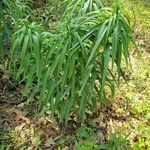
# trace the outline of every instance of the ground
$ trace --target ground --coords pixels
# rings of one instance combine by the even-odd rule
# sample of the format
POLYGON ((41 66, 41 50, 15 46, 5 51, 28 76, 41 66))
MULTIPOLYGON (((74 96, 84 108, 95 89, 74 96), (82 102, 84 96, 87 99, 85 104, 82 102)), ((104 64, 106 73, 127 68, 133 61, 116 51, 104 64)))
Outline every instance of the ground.
POLYGON ((133 21, 132 22, 133 31, 137 42, 140 48, 142 59, 141 59, 134 53, 134 49, 131 48, 131 60, 132 68, 126 69, 126 75, 128 82, 126 83, 122 81, 116 91, 116 96, 109 101, 109 105, 106 107, 100 106, 100 111, 93 115, 87 112, 87 119, 84 126, 81 124, 76 117, 72 115, 67 126, 60 123, 58 121, 55 117, 51 117, 47 115, 37 114, 34 108, 30 109, 26 105, 24 97, 20 95, 21 85, 16 84, 10 76, 3 64, 1 65, 0 80, 0 150, 10 149, 15 150, 36 150, 40 149, 45 150, 56 149, 61 150, 71 150, 76 149, 83 150, 102 149, 111 149, 118 150, 116 149, 150 150, 150 76, 150 45, 149 41, 150 33, 150 8, 146 7, 141 3, 137 3, 137 1, 126 1, 125 4, 127 12, 133 21))

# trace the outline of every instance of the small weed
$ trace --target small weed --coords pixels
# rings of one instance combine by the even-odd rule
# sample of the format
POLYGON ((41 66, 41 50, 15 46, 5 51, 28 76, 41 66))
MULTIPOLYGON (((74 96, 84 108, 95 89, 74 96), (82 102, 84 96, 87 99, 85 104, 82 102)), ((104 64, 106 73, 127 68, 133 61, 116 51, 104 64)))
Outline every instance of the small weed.
POLYGON ((147 125, 143 123, 142 124, 141 122, 136 130, 137 136, 135 140, 135 142, 133 148, 134 150, 145 149, 149 150, 150 148, 150 126, 147 125))

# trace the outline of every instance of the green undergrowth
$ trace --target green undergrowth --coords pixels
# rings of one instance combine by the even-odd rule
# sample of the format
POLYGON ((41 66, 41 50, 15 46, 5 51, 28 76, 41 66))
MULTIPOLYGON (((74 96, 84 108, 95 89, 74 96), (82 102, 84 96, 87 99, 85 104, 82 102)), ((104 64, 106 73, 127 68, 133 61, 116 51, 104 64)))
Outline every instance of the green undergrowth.
MULTIPOLYGON (((145 1, 139 0, 126 0, 128 1, 124 1, 124 6, 130 17, 132 21, 131 22, 135 36, 141 46, 144 46, 145 43, 145 50, 149 50, 150 46, 149 48, 149 41, 150 37, 149 39, 150 31, 150 7, 148 3, 147 5, 146 2, 146 0, 145 1)), ((150 1, 147 1, 149 3, 150 3, 150 1)))
POLYGON ((138 60, 138 59, 133 56, 131 59, 132 61, 132 67, 133 69, 129 72, 128 76, 129 80, 127 86, 126 84, 122 84, 120 89, 122 98, 123 104, 116 112, 127 115, 127 121, 123 123, 125 124, 123 125, 125 126, 121 127, 121 130, 129 133, 131 134, 129 136, 132 148, 136 150, 143 149, 149 149, 150 147, 150 127, 149 125, 150 113, 150 65, 149 60, 150 58, 148 53, 143 52, 143 62, 138 60))

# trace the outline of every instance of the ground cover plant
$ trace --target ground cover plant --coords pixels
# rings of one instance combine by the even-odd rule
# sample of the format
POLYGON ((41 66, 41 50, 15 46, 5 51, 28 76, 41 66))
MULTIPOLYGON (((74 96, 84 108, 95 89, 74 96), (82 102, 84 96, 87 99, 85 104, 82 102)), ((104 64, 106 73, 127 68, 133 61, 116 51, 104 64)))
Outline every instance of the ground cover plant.
MULTIPOLYGON (((125 135, 122 128, 122 134, 113 133, 117 128, 112 127, 115 122, 113 118, 123 118, 114 113, 120 113, 117 107, 114 112, 114 108, 118 101, 114 105, 111 111, 111 101, 115 95, 116 88, 120 82, 126 85, 122 80, 127 81, 128 77, 128 70, 132 61, 130 61, 130 52, 138 52, 130 24, 129 18, 125 12, 122 5, 119 0, 107 7, 107 2, 92 0, 81 0, 73 1, 67 0, 63 2, 39 1, 36 6, 29 1, 1 1, 1 38, 1 55, 4 62, 1 66, 1 75, 2 91, 12 90, 17 90, 17 94, 16 98, 21 100, 16 102, 9 102, 9 104, 16 104, 21 108, 23 107, 17 104, 25 105, 30 112, 45 117, 34 124, 26 115, 30 114, 25 111, 25 115, 15 110, 13 110, 20 122, 19 114, 26 124, 17 125, 14 131, 8 131, 8 135, 1 141, 4 150, 6 141, 10 141, 10 147, 15 147, 15 149, 27 149, 29 144, 31 149, 43 149, 51 145, 55 149, 66 149, 70 148, 83 149, 129 149, 128 135, 125 135), (44 130, 48 133, 48 138, 40 131, 42 124, 46 125, 44 130), (63 14, 54 16, 56 8, 63 14), (69 132, 68 126, 73 128, 75 132, 69 132), (5 41, 9 45, 6 52, 5 41), (100 120, 96 118, 100 113, 101 111, 100 120), (95 118, 90 124, 90 118, 95 118), (101 117, 105 115, 108 120, 101 117), (112 114, 108 117, 109 110, 112 114), (4 20, 11 20, 11 22, 7 22, 4 20), (54 133, 49 133, 50 129, 54 133), (21 137, 17 135, 21 132, 21 137), (23 132, 19 131, 23 128, 23 132), (59 137, 61 134, 62 138, 59 137)), ((149 103, 148 99, 138 105, 131 104, 129 96, 134 96, 126 91, 124 85, 121 85, 125 91, 123 96, 127 98, 126 103, 121 105, 135 117, 138 114, 148 117, 149 109, 145 104, 149 103)), ((149 137, 147 135, 149 128, 139 122, 138 127, 140 131, 135 136, 139 136, 138 141, 132 148, 143 148, 143 142, 146 137, 146 149, 149 145, 148 141, 149 137), (144 132, 147 134, 142 134, 144 132)), ((1 97, 0 101, 4 104, 8 102, 1 97)), ((9 114, 14 114, 9 109, 4 113, 9 114)), ((119 119, 117 121, 121 124, 119 119)), ((129 142, 133 142, 134 139, 129 142)))

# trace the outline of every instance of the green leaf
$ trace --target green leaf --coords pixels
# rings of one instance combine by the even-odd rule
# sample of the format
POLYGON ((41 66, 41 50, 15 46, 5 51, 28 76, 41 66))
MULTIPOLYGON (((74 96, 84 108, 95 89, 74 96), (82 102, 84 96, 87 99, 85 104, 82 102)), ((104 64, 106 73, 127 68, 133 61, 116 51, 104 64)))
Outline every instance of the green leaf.
POLYGON ((110 51, 109 47, 103 52, 102 59, 102 80, 101 85, 102 83, 102 89, 103 89, 106 79, 107 75, 109 62, 110 56, 110 51))
POLYGON ((150 119, 150 113, 145 115, 145 119, 150 119))
POLYGON ((95 53, 98 49, 99 48, 105 34, 107 29, 105 25, 107 24, 108 20, 106 20, 102 25, 100 28, 99 33, 98 31, 98 36, 96 42, 91 51, 91 54, 86 65, 87 66, 88 66, 95 54, 95 53))

